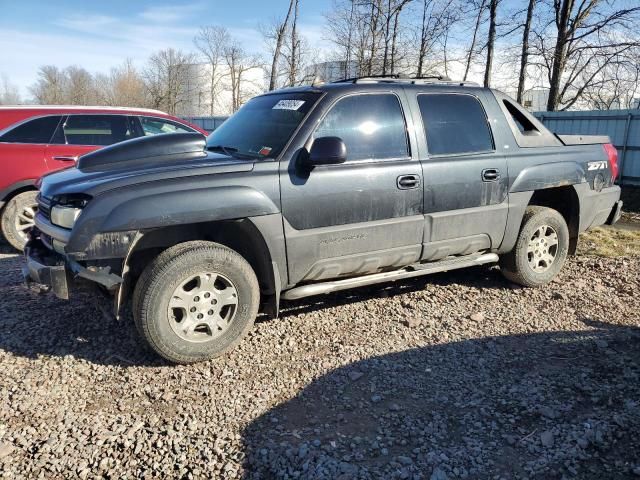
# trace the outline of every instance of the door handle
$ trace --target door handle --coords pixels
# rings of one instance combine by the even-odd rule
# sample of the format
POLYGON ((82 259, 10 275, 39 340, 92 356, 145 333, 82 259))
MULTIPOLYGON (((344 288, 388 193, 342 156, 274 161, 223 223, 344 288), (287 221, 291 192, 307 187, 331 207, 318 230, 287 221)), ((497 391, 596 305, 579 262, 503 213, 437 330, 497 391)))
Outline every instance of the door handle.
POLYGON ((500 179, 500 174, 499 170, 494 168, 489 168, 491 169, 486 169, 482 170, 482 180, 488 182, 496 181, 500 179))
POLYGON ((53 160, 60 161, 69 161, 73 162, 77 161, 78 157, 76 156, 55 156, 54 155, 53 160))
POLYGON ((412 174, 413 175, 402 175, 397 178, 397 187, 400 189, 412 189, 420 187, 420 176, 412 174))

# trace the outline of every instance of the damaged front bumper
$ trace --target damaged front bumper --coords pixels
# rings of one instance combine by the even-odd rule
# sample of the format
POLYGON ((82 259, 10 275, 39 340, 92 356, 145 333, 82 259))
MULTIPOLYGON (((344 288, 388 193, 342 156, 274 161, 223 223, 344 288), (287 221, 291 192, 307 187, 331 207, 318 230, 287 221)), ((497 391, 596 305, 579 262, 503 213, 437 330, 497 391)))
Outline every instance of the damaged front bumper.
POLYGON ((121 277, 111 272, 109 268, 86 267, 75 261, 46 247, 39 238, 32 238, 27 244, 24 251, 26 264, 23 268, 23 276, 27 285, 37 284, 52 292, 59 298, 69 300, 70 290, 75 282, 81 279, 96 283, 113 292, 124 281, 121 277))

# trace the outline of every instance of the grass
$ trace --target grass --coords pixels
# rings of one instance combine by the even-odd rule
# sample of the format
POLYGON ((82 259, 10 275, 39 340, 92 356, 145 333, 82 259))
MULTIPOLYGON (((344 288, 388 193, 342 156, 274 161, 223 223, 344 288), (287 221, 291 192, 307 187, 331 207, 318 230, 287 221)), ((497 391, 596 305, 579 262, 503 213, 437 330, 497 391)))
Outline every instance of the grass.
POLYGON ((584 255, 608 257, 631 256, 640 256, 640 230, 627 230, 612 228, 599 227, 588 231, 580 235, 580 241, 578 245, 578 253, 584 255))

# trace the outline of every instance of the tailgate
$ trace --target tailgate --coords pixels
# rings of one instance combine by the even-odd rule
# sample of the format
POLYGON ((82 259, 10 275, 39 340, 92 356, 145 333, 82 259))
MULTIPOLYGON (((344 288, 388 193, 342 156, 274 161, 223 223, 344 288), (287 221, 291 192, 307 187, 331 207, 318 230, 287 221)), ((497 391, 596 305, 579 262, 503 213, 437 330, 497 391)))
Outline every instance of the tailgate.
POLYGON ((556 134, 557 138, 566 146, 573 145, 583 145, 606 144, 611 143, 609 136, 603 135, 562 135, 556 134))

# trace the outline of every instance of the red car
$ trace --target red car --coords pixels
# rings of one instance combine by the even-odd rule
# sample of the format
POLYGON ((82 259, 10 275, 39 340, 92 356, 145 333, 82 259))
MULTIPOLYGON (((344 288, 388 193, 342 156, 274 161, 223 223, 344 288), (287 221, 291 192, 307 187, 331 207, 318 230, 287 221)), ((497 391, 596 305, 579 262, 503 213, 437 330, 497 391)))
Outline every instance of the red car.
POLYGON ((17 249, 22 249, 26 240, 26 232, 33 223, 36 205, 36 181, 43 174, 72 166, 79 156, 107 145, 137 137, 167 133, 199 132, 207 136, 207 132, 196 126, 157 110, 106 107, 27 106, 0 106, 0 223, 2 232, 6 240, 17 249))

